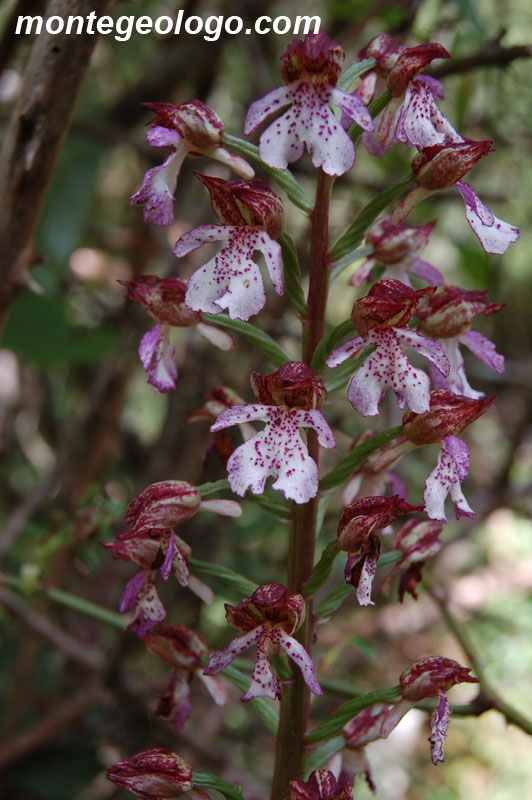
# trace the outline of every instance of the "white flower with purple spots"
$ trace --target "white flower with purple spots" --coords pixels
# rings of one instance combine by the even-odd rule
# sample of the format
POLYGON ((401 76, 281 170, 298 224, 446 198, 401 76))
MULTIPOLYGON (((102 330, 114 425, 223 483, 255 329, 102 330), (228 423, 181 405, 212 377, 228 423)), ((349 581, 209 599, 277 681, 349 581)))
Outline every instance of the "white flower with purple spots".
POLYGON ((348 390, 348 398, 354 408, 364 416, 376 415, 387 388, 393 388, 400 408, 407 407, 419 414, 430 409, 430 379, 423 371, 412 366, 403 350, 404 347, 412 348, 430 361, 444 376, 449 374, 449 362, 442 348, 438 343, 428 339, 408 328, 402 328, 379 326, 369 330, 366 337, 357 336, 334 350, 326 361, 328 367, 337 366, 369 344, 375 345, 375 350, 365 361, 357 371, 351 381, 348 390))
POLYGON ((275 89, 251 105, 246 116, 244 127, 245 134, 250 134, 271 115, 290 105, 289 109, 261 134, 259 146, 260 157, 270 166, 283 169, 300 158, 306 148, 311 155, 313 165, 330 175, 342 175, 352 167, 355 159, 355 149, 352 141, 330 108, 330 104, 336 105, 354 122, 367 131, 373 130, 373 122, 367 109, 358 96, 348 94, 327 83, 313 83, 303 78, 275 89))
POLYGON ((455 185, 462 195, 466 208, 466 217, 471 228, 479 240, 484 250, 491 254, 504 254, 513 242, 519 238, 519 229, 496 217, 482 202, 469 185, 462 181, 458 181, 455 185))
POLYGON ((277 294, 282 295, 283 291, 281 257, 281 247, 264 230, 251 227, 224 225, 202 225, 184 234, 175 245, 174 254, 179 259, 206 243, 227 242, 218 254, 193 273, 189 281, 185 299, 188 307, 194 310, 217 314, 226 308, 230 317, 245 320, 262 310, 266 299, 261 271, 252 256, 256 250, 263 254, 271 281, 277 294))
POLYGON ((215 432, 234 425, 259 420, 267 423, 264 429, 241 445, 233 452, 227 463, 229 485, 236 494, 243 496, 248 488, 255 494, 262 494, 267 477, 272 476, 277 478, 272 488, 283 492, 287 498, 299 503, 306 503, 317 494, 319 477, 316 462, 311 458, 299 432, 301 427, 311 427, 317 432, 319 445, 326 448, 332 448, 336 445, 333 433, 319 410, 315 409, 307 410, 255 404, 227 408, 219 415, 210 430, 215 432))
POLYGON ((442 441, 437 465, 427 478, 424 495, 425 509, 430 518, 446 522, 444 503, 449 493, 454 503, 456 519, 465 516, 472 518, 475 516, 462 492, 461 483, 468 475, 469 463, 469 452, 465 442, 454 436, 448 435, 442 441))
POLYGON ((175 349, 170 340, 170 330, 167 323, 158 323, 143 336, 139 344, 138 353, 142 364, 148 375, 148 383, 157 388, 160 392, 164 392, 175 389, 178 373, 178 369, 175 360, 175 349))

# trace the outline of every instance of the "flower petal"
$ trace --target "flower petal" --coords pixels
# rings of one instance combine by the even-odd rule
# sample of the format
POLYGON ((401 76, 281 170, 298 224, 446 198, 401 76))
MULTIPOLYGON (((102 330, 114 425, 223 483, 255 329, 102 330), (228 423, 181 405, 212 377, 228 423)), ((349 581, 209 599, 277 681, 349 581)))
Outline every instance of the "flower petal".
POLYGON ((461 516, 475 517, 475 515, 463 494, 461 487, 461 481, 467 477, 469 464, 469 452, 464 442, 453 436, 448 436, 443 439, 436 467, 427 478, 424 495, 425 509, 430 518, 447 521, 444 509, 445 498, 450 494, 455 506, 455 514, 458 520, 461 516))
POLYGON ((502 220, 498 219, 481 201, 468 184, 458 181, 455 185, 459 190, 466 205, 466 217, 472 229, 486 252, 492 254, 504 254, 513 242, 519 238, 519 229, 502 220))
POLYGON ((349 358, 357 354, 366 344, 366 340, 361 336, 356 336, 334 350, 331 353, 326 360, 326 365, 331 368, 338 366, 349 358))
POLYGON ((170 342, 168 325, 164 323, 159 323, 142 337, 138 349, 140 360, 148 374, 148 382, 162 393, 176 388, 176 383, 178 372, 175 360, 175 349, 170 342))
POLYGON ((273 672, 269 659, 268 650, 268 638, 264 638, 258 644, 255 666, 253 672, 250 686, 246 694, 242 697, 242 701, 247 701, 259 697, 269 697, 274 700, 280 697, 281 693, 281 689, 279 681, 273 672))
POLYGON ((445 694, 440 693, 438 705, 436 709, 432 712, 430 720, 431 732, 429 739, 431 750, 432 761, 435 765, 440 762, 444 762, 443 751, 443 747, 446 736, 451 714, 451 709, 445 694))
POLYGON ((293 101, 293 92, 291 86, 281 86, 271 91, 261 98, 253 102, 249 108, 245 118, 243 130, 246 136, 250 134, 270 116, 280 110, 293 101))
POLYGON ((237 655, 243 652, 254 644, 256 644, 264 638, 266 634, 266 626, 260 625, 247 633, 232 640, 224 649, 215 651, 210 657, 207 667, 203 670, 203 674, 209 676, 215 676, 233 662, 237 655))
POLYGON ((270 635, 271 640, 283 648, 291 660, 295 662, 300 669, 304 680, 307 686, 312 693, 318 696, 322 696, 323 692, 315 676, 314 667, 311 657, 301 643, 278 627, 274 627, 270 635))
POLYGON ((495 344, 478 332, 472 331, 468 331, 459 337, 461 342, 466 345, 473 354, 489 367, 499 374, 504 374, 505 370, 504 360, 504 356, 496 352, 495 344))

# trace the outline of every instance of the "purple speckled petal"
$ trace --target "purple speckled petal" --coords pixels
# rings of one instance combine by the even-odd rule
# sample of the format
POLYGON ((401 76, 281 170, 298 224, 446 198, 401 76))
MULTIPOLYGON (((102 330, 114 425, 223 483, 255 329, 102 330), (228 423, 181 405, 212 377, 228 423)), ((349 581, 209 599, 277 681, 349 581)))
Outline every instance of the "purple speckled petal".
POLYGON ((428 359, 441 373, 446 378, 449 374, 450 368, 449 361, 444 351, 439 343, 427 338, 408 328, 402 329, 397 328, 396 333, 397 337, 403 346, 412 348, 421 355, 428 359))
POLYGON ((455 514, 458 519, 462 516, 474 517, 474 513, 467 502, 461 488, 461 482, 467 476, 469 463, 469 452, 464 442, 453 436, 446 436, 442 442, 437 464, 426 480, 426 486, 424 494, 425 510, 430 518, 447 521, 444 509, 445 498, 450 494, 455 506, 455 514))
POLYGON ((175 537, 172 531, 169 536, 165 557, 164 561, 160 568, 160 574, 163 581, 167 582, 172 571, 172 566, 174 555, 176 550, 175 537))
POLYGON ((459 336, 460 341, 467 346, 470 351, 478 358, 489 367, 500 374, 504 374, 505 370, 504 360, 504 356, 496 352, 495 344, 478 332, 473 331, 469 331, 459 336))
POLYGON ((140 204, 144 205, 143 213, 145 221, 160 226, 170 226, 173 222, 173 204, 179 171, 185 158, 189 151, 189 145, 174 131, 157 126, 148 133, 148 143, 157 146, 173 145, 175 149, 161 165, 152 168, 146 172, 140 189, 131 197, 130 205, 140 204))
POLYGON ((344 92, 337 88, 331 88, 329 102, 337 106, 355 122, 362 128, 367 131, 374 131, 374 124, 370 114, 366 106, 357 94, 349 94, 344 92))
POLYGON ((300 668, 304 680, 307 686, 312 693, 318 696, 322 696, 323 692, 315 676, 314 668, 312 660, 305 648, 294 638, 280 628, 275 627, 272 631, 270 637, 272 641, 282 647, 290 658, 300 668))
POLYGON ((243 129, 245 134, 249 135, 271 115, 278 112, 286 106, 294 101, 294 94, 291 86, 281 86, 271 91, 263 97, 253 102, 249 108, 246 115, 243 129))
POLYGON ((256 420, 269 421, 271 407, 266 405, 256 404, 248 404, 246 405, 238 405, 225 409, 217 416, 216 420, 210 428, 210 432, 215 432, 234 425, 250 422, 256 420))
POLYGON ((357 354, 367 343, 365 339, 361 336, 356 336, 337 348, 330 354, 326 360, 326 365, 331 368, 338 366, 349 358, 357 354))
POLYGON ((175 360, 175 349, 170 342, 168 325, 159 323, 142 337, 138 351, 141 362, 148 374, 148 382, 160 391, 164 392, 175 389, 178 372, 175 360))
POLYGON ((258 642, 255 666, 253 672, 250 686, 246 694, 242 697, 242 701, 248 701, 254 698, 261 697, 269 697, 274 700, 280 697, 281 689, 279 681, 273 672, 270 664, 268 652, 269 636, 258 642))
MULTIPOLYGON (((193 273, 189 280, 185 300, 188 307, 194 310, 217 314, 223 309, 227 309, 230 317, 245 320, 257 313, 263 308, 266 299, 261 271, 253 258, 253 254, 256 249, 261 249, 264 254, 277 291, 282 294, 282 281, 280 271, 280 247, 264 232, 252 228, 228 226, 224 226, 229 235, 227 245, 213 258, 193 273)), ((181 238, 173 253, 181 255, 188 244, 181 238)))
MULTIPOLYGON (((405 402, 411 410, 421 414, 430 409, 430 382, 428 377, 423 371, 412 366, 401 347, 401 341, 396 328, 373 328, 368 335, 368 343, 374 343, 376 348, 356 372, 348 388, 348 398, 355 409, 365 416, 377 415, 379 406, 386 390, 391 387, 395 392, 400 408, 404 408, 405 402)), ((412 332, 404 330, 401 334, 403 338, 409 337, 412 332)), ((412 336, 412 343, 418 348, 418 344, 412 336)))
POLYGON ((459 181, 455 184, 463 197, 466 207, 466 216, 470 226, 486 252, 492 254, 504 254, 513 242, 519 238, 519 229, 502 220, 498 219, 481 201, 468 184, 459 181))
POLYGON ((207 666, 202 673, 208 676, 215 676, 233 662, 237 655, 243 652, 254 644, 256 644, 263 640, 267 634, 267 629, 265 625, 259 625, 258 627, 241 636, 235 638, 224 649, 216 651, 211 655, 207 666))
POLYGON ((127 584, 120 603, 120 612, 135 610, 135 616, 131 623, 127 626, 127 630, 135 633, 139 636, 143 636, 166 618, 166 612, 153 582, 152 573, 144 570, 133 577, 127 584))
POLYGON ((438 705, 436 709, 432 712, 430 720, 431 732, 429 739, 430 744, 432 761, 435 765, 440 762, 444 762, 443 751, 443 747, 447 733, 451 712, 450 706, 445 694, 440 693, 438 705))
POLYGON ((134 609, 135 608, 137 595, 144 586, 145 582, 145 570, 141 570, 128 581, 121 598, 119 607, 120 613, 125 613, 134 609))
POLYGON ((431 90, 425 81, 414 79, 408 86, 398 120, 396 130, 396 136, 398 140, 420 149, 438 144, 457 143, 464 140, 453 128, 436 105, 431 90))
POLYGON ((335 439, 331 429, 320 410, 314 409, 305 411, 303 410, 294 409, 290 412, 292 417, 299 427, 312 427, 318 435, 318 441, 321 446, 325 448, 335 448, 335 439))
POLYGON ((440 373, 434 371, 431 367, 431 374, 435 388, 448 388, 456 394, 463 395, 474 399, 478 399, 484 396, 484 393, 474 390, 470 385, 466 376, 464 360, 460 351, 460 343, 462 336, 458 337, 451 337, 441 340, 441 345, 447 356, 450 366, 450 371, 447 378, 443 378, 440 373))
POLYGON ((209 224, 205 224, 192 229, 182 235, 176 243, 173 253, 178 258, 185 256, 205 244, 228 240, 235 229, 234 226, 229 226, 209 224))

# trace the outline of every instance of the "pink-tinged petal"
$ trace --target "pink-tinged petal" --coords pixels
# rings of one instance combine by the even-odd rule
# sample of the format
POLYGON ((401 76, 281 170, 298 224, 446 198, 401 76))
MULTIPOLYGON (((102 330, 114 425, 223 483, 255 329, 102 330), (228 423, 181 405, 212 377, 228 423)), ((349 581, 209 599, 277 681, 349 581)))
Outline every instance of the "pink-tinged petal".
MULTIPOLYGON (((168 543, 164 561, 160 568, 160 574, 163 581, 167 582, 172 571, 174 556, 176 552, 175 537, 172 531, 168 539, 168 543)), ((188 569, 187 571, 187 578, 188 576, 188 569)))
POLYGON ((432 761, 434 765, 445 760, 443 756, 443 746, 447 733, 451 712, 450 706, 445 694, 441 693, 439 699, 437 708, 432 712, 430 720, 431 732, 429 739, 431 750, 432 761))
MULTIPOLYGON (((169 542, 172 543, 168 549, 172 549, 171 571, 180 585, 184 587, 189 586, 188 556, 187 558, 179 545, 184 546, 184 542, 172 533, 169 538, 169 542)), ((161 569, 161 575, 164 581, 165 579, 162 573, 162 567, 161 569)))
POLYGON ((391 220, 393 224, 398 225, 406 219, 415 206, 434 193, 435 190, 428 190, 420 186, 416 186, 394 209, 391 216, 391 220))
POLYGON ((247 112, 243 128, 245 135, 249 135, 270 116, 279 111, 289 104, 293 102, 293 92, 290 86, 281 86, 271 91, 263 97, 253 102, 247 112))
POLYGON ((519 238, 519 229, 502 220, 498 219, 481 201, 468 184, 458 181, 455 185, 459 190, 466 206, 466 216, 470 226, 486 252, 492 254, 504 254, 513 242, 519 238))
POLYGON ((400 342, 406 347, 410 347, 430 361, 439 371, 445 377, 449 376, 450 366, 449 361, 445 353, 440 344, 409 329, 396 329, 396 334, 400 342))
POLYGON ((410 83, 405 95, 405 99, 399 115, 396 130, 396 136, 398 140, 420 149, 438 144, 457 143, 464 140, 453 128, 436 105, 430 88, 424 80, 415 79, 410 83))
POLYGON ((429 285, 440 285, 444 283, 444 279, 442 273, 435 267, 422 259, 416 258, 409 263, 409 269, 416 275, 429 283, 429 285))
POLYGON ((356 286, 360 286, 365 280, 372 281, 371 272, 372 268, 376 265, 376 260, 373 258, 368 258, 353 274, 349 280, 349 285, 356 286))
POLYGON ((226 705, 229 701, 229 696, 227 691, 220 679, 205 675, 201 672, 196 673, 217 705, 221 706, 226 705))
POLYGON ((427 478, 424 495, 425 509, 430 518, 447 522, 444 509, 445 498, 450 494, 455 506, 455 514, 458 519, 462 516, 474 517, 474 513, 464 497, 461 487, 461 481, 467 477, 469 462, 469 452, 464 442, 453 436, 448 436, 443 439, 436 467, 427 478))
POLYGON ((395 135, 397 115, 402 102, 402 97, 392 98, 381 114, 376 134, 377 140, 383 144, 388 150, 391 145, 395 135))
POLYGON ((351 556, 346 563, 345 572, 345 581, 352 584, 352 572, 358 567, 359 571, 357 575, 356 588, 356 597, 359 605, 364 607, 376 604, 371 599, 372 587, 376 572, 379 554, 377 553, 370 556, 362 554, 351 556))
POLYGON ((200 504, 201 510, 214 512, 224 516, 236 518, 240 517, 242 514, 242 509, 239 503, 231 500, 215 499, 210 500, 202 500, 200 504))
POLYGON ((388 142, 381 142, 377 137, 377 131, 371 132, 364 132, 361 137, 361 142, 366 151, 371 155, 380 158, 390 151, 394 139, 388 142))
POLYGON ((188 583, 188 588, 205 603, 208 604, 212 603, 214 599, 214 595, 211 589, 202 581, 195 576, 189 574, 188 583))
POLYGON ((449 389, 456 394, 476 399, 484 397, 484 393, 474 390, 470 385, 466 376, 464 360, 460 351, 460 342, 462 337, 457 336, 441 340, 441 345, 445 352, 448 358, 450 366, 450 371, 447 378, 443 378, 441 374, 434 372, 431 368, 431 375, 436 389, 449 389))
POLYGON ((258 643, 255 666, 252 675, 250 687, 246 693, 241 699, 247 701, 259 697, 269 697, 274 700, 280 697, 281 693, 281 689, 279 681, 273 672, 269 661, 268 650, 268 638, 264 638, 258 643))
POLYGON ((294 638, 280 628, 274 627, 270 636, 271 640, 282 647, 290 658, 300 668, 304 680, 307 686, 312 693, 318 696, 322 696, 323 692, 315 676, 314 668, 312 660, 305 648, 294 638))
POLYGON ((204 669, 203 674, 209 676, 215 676, 232 663, 237 656, 253 645, 258 643, 263 640, 267 633, 265 625, 260 625, 247 633, 232 640, 227 647, 222 650, 215 651, 210 657, 207 667, 204 669))
POLYGON ((504 374, 505 370, 504 360, 504 356, 496 352, 495 344, 478 332, 473 331, 469 331, 459 336, 461 342, 466 345, 473 354, 489 367, 499 374, 504 374))
POLYGON ((337 88, 333 88, 330 93, 330 102, 337 106, 362 128, 367 131, 373 131, 374 127, 373 121, 369 112, 364 103, 357 94, 348 94, 337 88))
POLYGON ((229 226, 209 224, 205 224, 192 229, 181 236, 179 240, 177 241, 173 252, 176 257, 181 258, 205 244, 228 240, 235 229, 233 226, 229 226))
POLYGON ((326 360, 326 365, 331 368, 338 366, 349 358, 356 355, 367 343, 365 339, 360 335, 349 340, 335 349, 328 357, 326 360))
POLYGON ((160 127, 156 127, 148 133, 148 143, 157 146, 164 146, 171 145, 175 147, 174 152, 165 160, 161 166, 154 167, 146 172, 140 189, 131 197, 130 204, 135 205, 140 204, 144 205, 143 213, 145 222, 167 227, 173 223, 173 204, 178 175, 184 160, 189 150, 187 143, 182 140, 177 132, 160 127))
POLYGON ((374 96, 377 79, 377 72, 373 70, 364 76, 356 90, 356 93, 363 103, 367 105, 374 96))
POLYGON ((176 388, 176 383, 178 372, 175 360, 175 349, 171 344, 169 337, 169 327, 163 323, 159 323, 142 337, 138 350, 140 359, 148 374, 148 382, 162 393, 176 388))
POLYGON ((126 629, 142 637, 166 618, 166 613, 153 582, 152 573, 146 571, 142 571, 132 578, 127 584, 120 602, 120 612, 135 611, 135 617, 126 629))
POLYGON ((208 341, 223 351, 227 351, 232 349, 234 345, 232 338, 223 330, 201 322, 196 325, 197 332, 203 336, 208 341))
POLYGON ((407 700, 401 700, 400 702, 391 707, 391 708, 386 715, 382 723, 381 732, 381 738, 387 738, 392 731, 399 723, 408 711, 412 709, 415 703, 407 700))
POLYGON ((176 670, 173 676, 167 691, 163 694, 159 695, 160 699, 156 709, 157 716, 161 717, 174 726, 177 731, 183 728, 191 713, 191 707, 189 681, 189 676, 186 671, 176 670))
POLYGON ((291 411, 291 416, 297 423, 300 427, 312 427, 318 435, 318 441, 320 445, 325 448, 334 448, 336 443, 332 430, 326 421, 321 411, 313 409, 307 411, 295 409, 291 411))
POLYGON ((209 428, 212 433, 234 425, 246 423, 256 420, 267 422, 270 418, 271 406, 256 404, 249 404, 247 405, 237 405, 224 409, 217 417, 215 423, 209 428))
POLYGON ((280 245, 275 241, 264 231, 257 231, 254 248, 262 253, 264 257, 269 276, 275 291, 279 295, 283 294, 281 249, 280 245))
POLYGON ((223 147, 218 147, 210 153, 212 158, 228 166, 243 178, 247 180, 252 180, 255 176, 255 171, 247 161, 240 156, 229 151, 223 147))

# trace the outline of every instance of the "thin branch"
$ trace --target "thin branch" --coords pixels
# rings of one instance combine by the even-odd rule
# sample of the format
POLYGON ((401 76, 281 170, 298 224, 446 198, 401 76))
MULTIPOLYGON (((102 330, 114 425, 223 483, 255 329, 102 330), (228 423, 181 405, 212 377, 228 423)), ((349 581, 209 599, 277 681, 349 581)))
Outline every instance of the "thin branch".
POLYGON ((501 45, 500 40, 505 32, 502 32, 495 41, 490 42, 471 55, 447 61, 427 71, 431 76, 439 78, 470 71, 481 67, 492 66, 504 68, 515 60, 532 57, 532 44, 516 45, 508 47, 501 45))
MULTIPOLYGON (((0 312, 4 316, 16 293, 25 282, 33 260, 32 241, 49 188, 57 159, 70 124, 77 98, 97 39, 96 35, 49 34, 43 31, 35 40, 24 77, 22 89, 6 134, 0 166, 0 312)), ((99 16, 105 13, 113 4, 112 0, 51 0, 47 8, 48 16, 65 17, 69 14, 84 16, 93 11, 99 16)))
POLYGON ((439 587, 427 587, 428 591, 433 600, 439 608, 448 628, 462 648, 473 668, 479 681, 480 693, 473 704, 477 709, 478 714, 491 709, 498 710, 508 722, 520 728, 528 734, 532 736, 532 721, 525 717, 515 708, 502 699, 495 688, 491 684, 486 677, 483 663, 479 657, 466 628, 461 622, 456 619, 449 609, 448 602, 443 590, 439 587))

